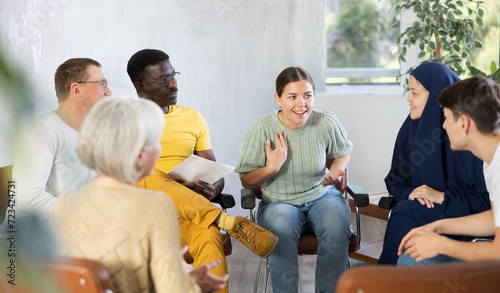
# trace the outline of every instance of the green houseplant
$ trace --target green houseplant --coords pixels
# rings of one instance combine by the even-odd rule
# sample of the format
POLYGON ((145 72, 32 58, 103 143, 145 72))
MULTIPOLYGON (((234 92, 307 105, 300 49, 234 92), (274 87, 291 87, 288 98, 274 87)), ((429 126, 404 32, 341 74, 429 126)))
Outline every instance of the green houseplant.
POLYGON ((500 68, 497 68, 495 62, 493 61, 490 66, 490 69, 491 73, 489 74, 487 74, 477 68, 473 66, 472 65, 469 69, 472 76, 480 75, 493 79, 495 82, 500 83, 500 68))
MULTIPOLYGON (((482 26, 484 13, 483 6, 483 1, 479 0, 400 0, 395 6, 397 15, 394 19, 394 24, 399 25, 401 12, 406 11, 412 11, 418 19, 401 34, 396 41, 399 48, 399 61, 407 62, 405 57, 409 47, 414 45, 418 45, 418 58, 424 62, 438 62, 446 65, 459 76, 466 73, 467 68, 470 68, 470 54, 472 49, 478 48, 482 48, 482 43, 477 38, 474 33, 474 29, 475 25, 482 26)), ((415 64, 405 73, 410 73, 417 64, 415 64)))

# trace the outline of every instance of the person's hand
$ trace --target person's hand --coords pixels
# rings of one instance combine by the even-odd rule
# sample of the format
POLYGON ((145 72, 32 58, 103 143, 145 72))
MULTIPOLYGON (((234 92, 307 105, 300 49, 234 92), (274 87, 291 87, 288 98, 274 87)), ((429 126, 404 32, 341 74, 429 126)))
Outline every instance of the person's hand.
POLYGON ((334 169, 330 170, 328 174, 323 178, 322 185, 325 186, 330 185, 334 185, 340 182, 343 176, 345 176, 345 172, 343 170, 336 168, 338 169, 334 169))
POLYGON ((420 233, 426 232, 431 233, 436 233, 436 227, 435 222, 429 224, 415 228, 411 230, 404 236, 399 246, 398 251, 398 255, 400 255, 404 252, 405 252, 407 244, 414 236, 420 233))
POLYGON ((196 182, 187 184, 183 181, 177 181, 180 183, 184 185, 195 192, 202 195, 210 201, 217 196, 215 186, 201 180, 196 180, 196 182))
POLYGON ((215 260, 211 262, 198 267, 191 270, 189 274, 196 283, 200 288, 202 292, 206 293, 210 293, 219 291, 223 289, 227 284, 228 276, 227 274, 221 277, 217 277, 208 271, 220 265, 220 260, 215 260))
MULTIPOLYGON (((421 230, 412 235, 404 244, 404 253, 411 256, 417 262, 438 256, 440 254, 439 249, 442 244, 443 237, 433 232, 421 230)), ((401 246, 398 251, 398 255, 402 255, 401 246)), ((403 245, 403 241, 401 244, 403 245)))
POLYGON ((266 155, 268 163, 268 167, 274 172, 272 173, 277 173, 285 162, 287 158, 288 143, 285 135, 280 131, 280 133, 275 135, 275 149, 271 151, 271 142, 268 140, 266 144, 266 155))
MULTIPOLYGON (((227 274, 221 277, 218 277, 208 272, 210 270, 220 265, 220 260, 215 260, 211 262, 196 268, 196 269, 190 264, 188 264, 184 261, 185 270, 200 288, 203 293, 210 293, 219 291, 223 289, 227 284, 228 276, 227 274)), ((183 246, 181 249, 181 255, 184 257, 188 250, 188 246, 183 246)))
POLYGON ((183 262, 185 271, 189 274, 193 269, 193 267, 192 265, 185 262, 184 257, 185 255, 188 251, 188 246, 186 245, 181 248, 181 254, 183 258, 183 262))
POLYGON ((416 188, 412 191, 408 197, 409 200, 418 200, 422 205, 426 205, 429 209, 434 207, 434 204, 441 204, 444 200, 444 192, 441 192, 433 188, 426 185, 422 185, 422 186, 416 188))

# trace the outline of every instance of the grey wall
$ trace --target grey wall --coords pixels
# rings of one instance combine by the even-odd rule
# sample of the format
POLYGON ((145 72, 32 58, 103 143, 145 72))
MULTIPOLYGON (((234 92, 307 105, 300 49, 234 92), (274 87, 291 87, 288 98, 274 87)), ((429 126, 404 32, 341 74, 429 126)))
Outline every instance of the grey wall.
MULTIPOLYGON (((323 90, 325 55, 324 12, 325 0, 294 1, 284 0, 191 0, 187 1, 161 0, 128 1, 110 0, 105 1, 91 0, 83 1, 63 0, 1 0, 0 5, 0 48, 5 56, 24 71, 33 86, 34 113, 29 114, 29 119, 58 107, 53 87, 53 75, 57 66, 69 58, 76 57, 89 57, 100 61, 114 95, 136 95, 126 72, 126 63, 132 54, 143 48, 158 48, 168 53, 176 70, 182 73, 179 83, 179 104, 196 108, 204 115, 210 127, 213 146, 218 161, 232 165, 237 163, 244 134, 251 119, 275 109, 274 95, 274 81, 278 73, 287 66, 296 65, 306 68, 317 82, 318 92, 323 90)), ((9 143, 19 123, 7 118, 9 110, 5 107, 0 107, 1 119, 0 138, 2 142, 0 165, 11 164, 9 143)), ((240 183, 236 173, 226 177, 226 191, 239 196, 240 183)), ((1 105, 5 105, 7 97, 3 93, 1 105)))

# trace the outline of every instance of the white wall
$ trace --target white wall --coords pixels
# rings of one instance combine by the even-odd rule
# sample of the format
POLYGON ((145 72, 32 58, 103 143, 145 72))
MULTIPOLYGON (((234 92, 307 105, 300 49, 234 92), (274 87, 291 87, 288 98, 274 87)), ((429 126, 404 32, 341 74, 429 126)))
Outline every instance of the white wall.
MULTIPOLYGON (((29 119, 55 108, 57 104, 53 88, 53 75, 58 65, 71 57, 90 57, 100 62, 113 94, 124 95, 136 95, 126 72, 126 63, 132 54, 143 48, 158 48, 168 53, 176 70, 182 73, 179 83, 179 104, 197 108, 205 117, 210 127, 213 146, 218 161, 232 165, 237 163, 244 134, 251 119, 275 109, 274 95, 274 81, 279 72, 288 66, 297 65, 306 68, 318 82, 324 79, 325 40, 324 35, 324 0, 299 1, 277 0, 270 1, 262 0, 245 1, 241 0, 195 0, 185 1, 163 0, 126 1, 114 0, 101 1, 93 0, 81 1, 65 0, 0 0, 0 48, 3 54, 17 66, 22 68, 33 86, 34 111, 29 112, 29 119)), ((12 119, 6 122, 9 112, 8 107, 2 107, 0 137, 3 146, 10 144, 14 131, 21 123, 12 119)), ((226 191, 239 196, 240 183, 237 174, 232 174, 226 178, 226 191)), ((10 147, 2 147, 0 159, 0 165, 11 164, 10 147)), ((0 106, 9 103, 4 92, 0 106)), ((319 83, 318 90, 324 90, 323 86, 319 83)))
POLYGON ((362 186, 369 194, 379 193, 387 191, 383 181, 389 170, 394 144, 398 130, 409 113, 409 107, 405 97, 399 91, 394 93, 378 94, 328 94, 322 93, 316 95, 315 108, 332 111, 338 116, 348 134, 348 138, 353 142, 353 149, 349 166, 349 183, 362 186))
MULTIPOLYGON (((280 0, 267 1, 263 0, 246 1, 240 0, 195 0, 185 1, 163 0, 126 1, 112 0, 102 1, 44 0, 0 1, 0 50, 16 66, 22 68, 33 87, 33 111, 25 111, 29 119, 55 108, 57 103, 53 88, 53 75, 58 65, 71 57, 89 57, 100 61, 114 95, 136 95, 126 72, 126 63, 132 54, 143 48, 158 48, 168 53, 176 70, 181 72, 179 83, 179 104, 196 108, 204 115, 210 127, 213 146, 218 161, 235 166, 239 157, 242 140, 249 122, 255 117, 276 109, 273 97, 275 76, 285 67, 296 65, 306 68, 315 79, 318 93, 324 91, 325 53, 324 14, 325 0, 296 1, 280 0)), ((396 133, 408 112, 407 103, 400 93, 389 95, 361 95, 317 94, 316 108, 332 110, 340 117, 354 145, 350 170, 350 182, 361 185, 371 193, 386 191, 382 181, 388 170, 396 133)), ((10 144, 15 131, 23 123, 13 117, 22 117, 21 113, 13 114, 8 105, 13 99, 0 90, 0 166, 11 164, 10 144)), ((226 177, 226 192, 239 196, 240 183, 236 173, 226 177)), ((236 209, 231 214, 243 214, 242 210, 236 209)))

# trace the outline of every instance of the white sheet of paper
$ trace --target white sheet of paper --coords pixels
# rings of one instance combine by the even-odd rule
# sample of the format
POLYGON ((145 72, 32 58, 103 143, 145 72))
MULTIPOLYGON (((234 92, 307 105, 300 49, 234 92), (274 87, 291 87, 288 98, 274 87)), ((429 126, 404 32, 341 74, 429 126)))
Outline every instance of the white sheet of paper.
POLYGON ((199 179, 208 183, 213 184, 226 175, 233 171, 234 171, 234 167, 220 163, 205 159, 195 155, 192 155, 185 160, 168 173, 171 178, 175 180, 183 179, 188 183, 192 183, 199 179))

